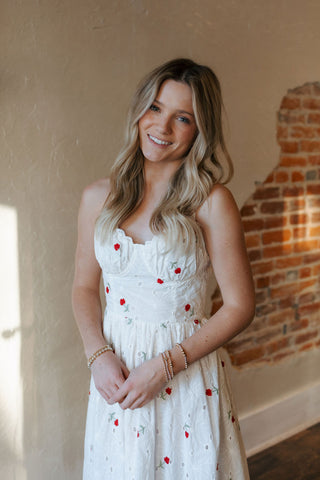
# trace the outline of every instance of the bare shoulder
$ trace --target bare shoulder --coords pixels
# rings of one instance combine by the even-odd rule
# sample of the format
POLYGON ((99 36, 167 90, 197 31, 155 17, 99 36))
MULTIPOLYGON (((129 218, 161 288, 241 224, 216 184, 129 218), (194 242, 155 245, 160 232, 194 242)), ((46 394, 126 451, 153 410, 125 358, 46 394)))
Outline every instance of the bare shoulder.
POLYGON ((230 191, 227 187, 221 184, 216 184, 213 188, 208 197, 198 210, 196 216, 196 218, 200 225, 204 227, 212 223, 213 219, 218 223, 222 220, 231 220, 232 216, 233 217, 239 218, 239 211, 233 196, 230 191))
POLYGON ((80 211, 82 210, 89 211, 97 216, 98 216, 110 192, 111 187, 109 178, 104 178, 96 181, 85 188, 82 195, 80 207, 80 211))

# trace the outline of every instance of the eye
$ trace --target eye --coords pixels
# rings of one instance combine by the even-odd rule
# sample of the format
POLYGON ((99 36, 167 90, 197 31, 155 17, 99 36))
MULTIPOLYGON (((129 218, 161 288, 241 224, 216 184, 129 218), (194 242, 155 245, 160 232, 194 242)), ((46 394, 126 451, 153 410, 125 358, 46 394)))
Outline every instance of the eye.
POLYGON ((186 117, 182 116, 179 116, 178 119, 180 121, 187 124, 190 124, 190 120, 186 117))
POLYGON ((160 110, 159 107, 158 107, 154 104, 153 103, 150 107, 150 110, 157 112, 161 111, 160 110))

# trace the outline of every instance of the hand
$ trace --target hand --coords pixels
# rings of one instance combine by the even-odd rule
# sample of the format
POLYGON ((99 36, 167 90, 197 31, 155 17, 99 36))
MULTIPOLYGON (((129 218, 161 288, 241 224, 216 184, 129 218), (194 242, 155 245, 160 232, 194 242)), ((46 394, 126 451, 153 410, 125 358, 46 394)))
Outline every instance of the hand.
POLYGON ((110 398, 115 394, 128 377, 130 372, 124 363, 111 351, 107 351, 96 359, 92 365, 91 369, 96 388, 105 400, 109 402, 110 398))
POLYGON ((132 370, 125 382, 121 385, 119 389, 110 399, 108 403, 111 404, 119 402, 121 408, 124 409, 130 408, 131 409, 139 408, 145 405, 157 395, 166 384, 166 380, 163 368, 163 362, 161 356, 159 356, 147 361, 138 367, 132 370))

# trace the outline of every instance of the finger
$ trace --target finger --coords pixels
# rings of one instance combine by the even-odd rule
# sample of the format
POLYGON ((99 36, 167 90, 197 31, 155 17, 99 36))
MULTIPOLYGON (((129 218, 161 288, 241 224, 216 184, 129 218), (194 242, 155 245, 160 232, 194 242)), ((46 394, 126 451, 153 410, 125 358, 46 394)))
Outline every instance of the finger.
POLYGON ((130 373, 130 372, 126 366, 127 365, 123 364, 122 369, 123 375, 124 373, 124 378, 127 379, 130 373))
POLYGON ((121 387, 111 396, 110 401, 112 401, 112 403, 119 403, 124 401, 128 394, 128 389, 125 383, 123 383, 121 387))

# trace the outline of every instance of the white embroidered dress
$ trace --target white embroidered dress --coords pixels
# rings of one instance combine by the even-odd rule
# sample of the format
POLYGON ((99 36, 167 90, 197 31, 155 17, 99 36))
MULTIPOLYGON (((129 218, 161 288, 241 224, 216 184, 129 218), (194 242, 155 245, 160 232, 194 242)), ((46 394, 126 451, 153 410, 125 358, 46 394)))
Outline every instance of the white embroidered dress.
MULTIPOLYGON (((110 405, 99 394, 91 380, 86 430, 83 480, 90 480, 215 480, 245 480, 249 477, 237 419, 225 373, 224 362, 220 360, 218 352, 214 352, 191 365, 169 382, 157 398, 142 408, 133 410, 122 410, 118 404, 110 405)), ((144 244, 136 244, 120 229, 116 229, 113 244, 103 245, 95 239, 95 252, 103 273, 107 304, 104 320, 104 334, 107 342, 113 345, 115 352, 125 363, 130 370, 193 334, 205 322, 204 311, 206 287, 208 276, 212 271, 210 261, 206 251, 201 251, 197 261, 195 254, 179 257, 165 250, 163 240, 157 236, 144 244)))

